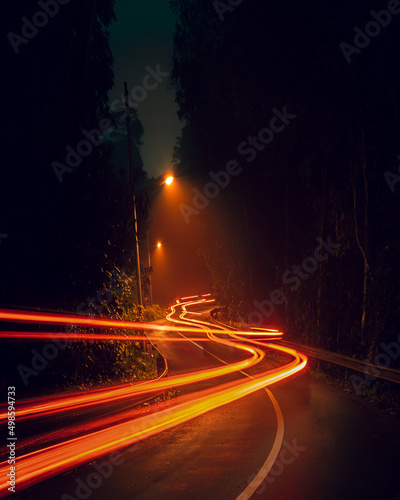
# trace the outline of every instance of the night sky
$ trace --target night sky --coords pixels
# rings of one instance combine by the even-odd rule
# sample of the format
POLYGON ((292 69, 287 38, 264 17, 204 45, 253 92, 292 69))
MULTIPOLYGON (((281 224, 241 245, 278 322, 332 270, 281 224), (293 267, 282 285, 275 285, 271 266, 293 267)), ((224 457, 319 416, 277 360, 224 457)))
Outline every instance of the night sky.
MULTIPOLYGON (((129 90, 140 84, 147 73, 146 66, 153 68, 159 65, 162 72, 171 72, 172 65, 173 36, 175 25, 175 19, 166 0, 151 0, 144 2, 132 2, 128 0, 117 0, 115 9, 117 21, 110 26, 110 44, 114 59, 114 74, 115 84, 113 89, 110 93, 110 103, 115 99, 119 98, 123 90, 123 82, 127 81, 129 90)), ((144 167, 150 177, 157 177, 171 167, 171 159, 174 145, 181 128, 177 115, 178 108, 174 100, 176 94, 170 84, 169 78, 165 78, 159 86, 153 90, 149 91, 145 99, 138 104, 137 110, 145 131, 141 155, 144 163, 144 167)))
MULTIPOLYGON (((115 154, 107 140, 76 159, 89 133, 124 105, 121 95, 126 80, 137 116, 135 125, 143 124, 144 136, 137 129, 132 140, 135 150, 135 188, 139 191, 147 175, 151 180, 174 167, 177 182, 154 193, 151 199, 150 226, 155 300, 166 303, 181 295, 210 291, 211 285, 218 301, 232 306, 232 314, 256 317, 255 304, 265 303, 276 288, 287 293, 286 307, 274 308, 278 324, 303 331, 315 331, 311 318, 318 316, 322 333, 327 331, 326 346, 338 337, 332 311, 339 308, 349 323, 338 328, 374 338, 376 329, 389 331, 381 317, 379 290, 384 289, 394 318, 386 318, 392 329, 398 316, 398 272, 392 257, 398 254, 398 107, 399 67, 394 56, 399 43, 397 1, 390 1, 391 16, 373 1, 302 4, 293 0, 265 4, 251 0, 226 8, 227 3, 173 1, 174 14, 168 2, 114 2, 86 2, 66 4, 24 41, 12 44, 8 35, 25 33, 21 19, 37 19, 35 2, 13 3, 3 20, 5 65, 9 68, 4 106, 6 120, 5 143, 12 160, 2 172, 1 184, 7 186, 1 199, 0 228, 3 269, 2 296, 12 304, 41 305, 56 298, 72 307, 102 285, 104 273, 114 265, 125 266, 133 273, 132 195, 128 192, 126 139, 118 142, 115 154), (301 293, 295 293, 282 277, 309 256, 319 238, 331 236, 344 250, 312 279, 302 281, 301 293), (239 173, 222 180, 230 161, 238 162, 239 173), (287 111, 291 119, 276 130, 276 120, 287 111), (368 325, 360 320, 367 303, 371 306, 368 325), (189 223, 182 212, 182 202, 192 210, 189 223), (323 311, 337 297, 341 298, 335 309, 323 311), (307 309, 317 296, 317 311, 307 309), (63 170, 62 177, 53 170, 55 164, 63 170), (207 199, 199 210, 199 195, 207 199), (355 302, 346 310, 348 295, 355 302), (163 244, 159 250, 154 247, 159 239, 163 244), (225 4, 224 13, 214 7, 225 4)), ((141 235, 142 265, 147 268, 145 236, 141 235)), ((122 119, 116 136, 125 139, 122 119)), ((268 316, 259 321, 276 321, 268 316)))
MULTIPOLYGON (((192 227, 188 227, 184 222, 178 209, 179 205, 185 196, 190 196, 192 184, 185 179, 178 179, 170 188, 163 188, 163 193, 159 191, 151 197, 152 209, 150 216, 150 235, 152 266, 154 270, 153 279, 153 288, 154 300, 164 305, 171 303, 180 295, 190 295, 199 292, 208 292, 211 288, 211 282, 208 271, 200 257, 196 254, 198 245, 198 236, 192 227), (163 245, 161 249, 156 248, 156 241, 161 241, 163 245)), ((172 69, 173 38, 175 27, 175 18, 166 0, 153 0, 143 3, 131 2, 127 0, 117 0, 115 9, 117 20, 110 28, 110 44, 114 59, 114 71, 115 85, 110 94, 110 104, 121 96, 124 81, 127 81, 129 90, 141 84, 149 66, 154 70, 158 64, 162 73, 170 73, 172 69)), ((148 91, 147 95, 137 106, 138 116, 144 127, 143 144, 140 149, 144 169, 150 177, 156 177, 173 168, 171 163, 173 150, 182 125, 177 116, 178 107, 175 101, 175 91, 170 82, 170 77, 165 77, 156 89, 148 91)), ((142 260, 146 266, 147 253, 143 249, 142 260)), ((125 144, 122 144, 122 155, 125 155, 125 144)))
MULTIPOLYGON (((398 387, 400 376, 400 0, 267 0, 20 0, 6 3, 0 19, 2 38, 2 162, 0 173, 0 387, 17 409, 9 418, 18 421, 17 479, 23 488, 42 480, 47 494, 17 493, 18 498, 89 498, 77 479, 85 477, 76 468, 88 460, 87 485, 97 476, 106 454, 124 446, 125 461, 91 498, 247 498, 253 479, 272 472, 264 498, 400 498, 398 467, 400 397, 398 387), (259 346, 257 350, 227 342, 228 331, 219 330, 221 340, 204 331, 172 330, 169 322, 185 311, 184 297, 210 293, 218 320, 241 328, 233 340, 259 346), (80 390, 83 397, 36 404, 23 399, 80 390), (296 462, 285 461, 277 448, 288 445, 304 451, 296 462), (53 473, 65 493, 77 488, 75 496, 57 494, 47 481, 53 473), (148 345, 145 337, 125 338, 151 330, 160 356, 148 345), (280 344, 274 355, 265 339, 282 339, 299 352, 280 344), (274 399, 260 401, 273 393, 258 390, 277 381, 274 399), (168 374, 170 378, 136 385, 124 385, 168 374), (172 170, 176 180, 168 187, 161 176, 172 170), (301 378, 307 354, 312 375, 301 378), (143 322, 117 325, 110 318, 143 322), (52 336, 71 339, 63 348, 52 336), (88 390, 107 387, 92 399, 88 390), (240 366, 249 380, 233 373, 240 366), (126 447, 141 444, 133 456, 126 447), (143 324, 157 319, 161 328, 143 324), (114 394, 111 384, 125 384, 114 394), (124 81, 130 94, 125 106, 124 81), (285 470, 273 473, 273 463, 285 470), (377 411, 364 411, 374 402, 377 411)), ((200 300, 191 312, 209 320, 211 304, 200 300)), ((11 464, 1 458, 0 470, 11 464)))

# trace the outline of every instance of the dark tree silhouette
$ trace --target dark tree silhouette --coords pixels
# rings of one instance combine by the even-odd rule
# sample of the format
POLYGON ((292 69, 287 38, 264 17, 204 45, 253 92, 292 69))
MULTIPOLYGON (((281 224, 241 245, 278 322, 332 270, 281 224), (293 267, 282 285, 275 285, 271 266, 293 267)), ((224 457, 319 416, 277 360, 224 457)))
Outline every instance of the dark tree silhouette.
POLYGON ((260 319, 260 308, 253 302, 264 303, 263 324, 283 327, 304 342, 345 353, 373 357, 381 341, 392 339, 399 329, 400 269, 395 257, 399 247, 399 189, 392 193, 384 176, 385 170, 395 171, 399 140, 399 98, 395 91, 400 82, 400 71, 392 56, 393 48, 399 46, 399 31, 391 24, 361 52, 352 56, 352 62, 348 64, 340 47, 341 42, 353 43, 355 25, 364 27, 376 5, 370 1, 301 4, 292 0, 263 3, 247 0, 225 15, 222 23, 211 2, 174 0, 170 2, 178 18, 175 38, 173 79, 181 116, 187 125, 174 153, 179 170, 197 172, 196 186, 200 189, 210 180, 209 171, 223 170, 229 159, 237 160, 243 171, 196 217, 205 235, 201 251, 210 269, 217 298, 236 317, 260 319), (284 110, 297 116, 265 147, 246 157, 238 152, 238 146, 269 125, 274 109, 284 110), (283 281, 284 272, 301 263, 313 254, 318 239, 329 237, 341 247, 305 277, 298 277, 298 286, 283 281), (265 303, 275 289, 281 290, 287 300, 271 307, 265 303))
MULTIPOLYGON (((5 84, 3 152, 7 159, 2 169, 0 182, 2 187, 0 231, 9 235, 1 247, 0 303, 20 306, 67 307, 74 308, 89 293, 93 293, 104 280, 104 273, 116 264, 130 272, 134 269, 130 245, 133 237, 127 226, 132 217, 132 202, 120 171, 127 171, 126 157, 113 164, 112 157, 120 126, 108 109, 108 93, 113 85, 113 60, 109 45, 108 25, 114 20, 114 0, 82 0, 59 7, 58 13, 48 17, 48 22, 25 42, 13 45, 8 37, 3 37, 4 67, 8 69, 5 84)), ((37 2, 24 0, 10 5, 2 19, 3 32, 24 35, 22 16, 31 22, 39 8, 37 2)), ((132 132, 134 167, 138 177, 145 175, 139 151, 143 128, 136 115, 132 132)))

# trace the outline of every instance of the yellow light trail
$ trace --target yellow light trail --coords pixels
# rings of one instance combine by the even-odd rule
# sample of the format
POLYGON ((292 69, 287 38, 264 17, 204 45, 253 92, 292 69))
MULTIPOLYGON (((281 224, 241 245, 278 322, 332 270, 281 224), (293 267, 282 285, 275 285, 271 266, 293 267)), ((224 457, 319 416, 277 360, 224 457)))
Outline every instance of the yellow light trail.
MULTIPOLYGON (((91 425, 99 427, 106 425, 104 429, 93 431, 73 439, 66 439, 61 442, 16 458, 18 489, 24 488, 105 454, 134 443, 240 398, 293 375, 303 369, 307 362, 306 356, 292 349, 268 343, 262 343, 267 348, 285 352, 293 357, 292 361, 280 367, 260 373, 248 379, 241 379, 230 382, 222 382, 209 389, 183 396, 179 396, 168 402, 152 406, 152 414, 143 415, 143 409, 132 410, 106 418, 99 418, 91 425)), ((0 311, 0 320, 50 324, 62 324, 71 323, 89 326, 93 326, 170 331, 186 331, 199 333, 199 327, 206 331, 208 339, 197 335, 196 340, 217 342, 238 349, 247 355, 246 359, 214 368, 171 377, 87 392, 82 403, 82 393, 43 399, 19 404, 17 411, 17 420, 26 417, 47 415, 107 402, 113 402, 129 397, 218 377, 249 368, 260 362, 265 356, 265 352, 261 348, 239 343, 245 341, 249 344, 261 344, 257 341, 244 340, 241 336, 252 332, 233 332, 220 327, 216 329, 206 322, 193 319, 185 319, 186 308, 193 305, 209 303, 214 300, 200 299, 180 305, 183 311, 179 320, 172 317, 177 306, 173 306, 167 319, 185 326, 176 327, 148 324, 136 323, 94 318, 71 317, 63 315, 52 315, 27 312, 0 311), (218 335, 231 335, 230 339, 218 337, 218 335), (197 329, 191 325, 198 325, 197 329)), ((267 338, 282 333, 274 331, 257 332, 258 337, 263 333, 267 338)), ((9 466, 7 462, 1 462, 0 471, 5 477, 9 466)), ((7 495, 7 484, 0 484, 0 497, 7 495)), ((73 425, 68 431, 68 435, 74 435, 73 425)), ((120 336, 117 340, 127 341, 126 336, 120 336)), ((66 334, 62 334, 62 338, 66 338, 66 334)))

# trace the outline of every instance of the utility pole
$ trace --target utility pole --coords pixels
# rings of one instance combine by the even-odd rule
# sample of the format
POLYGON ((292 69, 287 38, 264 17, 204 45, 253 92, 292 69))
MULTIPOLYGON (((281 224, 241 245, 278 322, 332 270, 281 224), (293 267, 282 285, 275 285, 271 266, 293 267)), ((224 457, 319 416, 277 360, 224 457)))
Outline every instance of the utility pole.
POLYGON ((148 259, 149 279, 149 289, 150 303, 151 307, 153 305, 152 288, 152 269, 151 262, 150 249, 149 236, 149 232, 147 228, 147 239, 148 259))
POLYGON ((126 113, 126 124, 128 148, 128 160, 129 182, 129 189, 131 190, 133 202, 134 231, 135 235, 135 254, 137 277, 137 290, 138 296, 139 318, 140 322, 142 319, 142 311, 143 307, 142 298, 141 282, 140 261, 139 245, 137 221, 136 200, 134 190, 134 175, 132 161, 132 149, 130 135, 130 120, 129 99, 129 95, 127 86, 127 82, 124 82, 125 107, 126 113))

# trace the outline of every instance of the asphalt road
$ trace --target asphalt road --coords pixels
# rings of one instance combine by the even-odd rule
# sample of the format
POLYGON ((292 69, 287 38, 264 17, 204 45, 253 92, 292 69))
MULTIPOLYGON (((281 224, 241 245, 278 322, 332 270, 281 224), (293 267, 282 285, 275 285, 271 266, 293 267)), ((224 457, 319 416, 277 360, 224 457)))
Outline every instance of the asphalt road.
MULTIPOLYGON (((315 380, 307 373, 302 373, 269 388, 279 405, 283 418, 279 425, 276 410, 267 391, 262 390, 121 450, 113 457, 105 456, 11 496, 16 499, 59 499, 66 500, 87 498, 103 500, 115 499, 214 500, 238 498, 262 467, 270 454, 279 428, 284 427, 283 441, 277 460, 265 480, 253 495, 252 499, 400 499, 400 423, 398 418, 383 413, 353 396, 323 382, 315 380)), ((171 375, 220 365, 215 356, 227 362, 243 359, 243 355, 227 347, 204 342, 180 342, 172 343, 163 341, 164 333, 159 333, 158 348, 167 358, 171 375)), ((212 386, 219 379, 181 388, 179 395, 212 386)), ((235 374, 223 379, 232 380, 245 375, 235 374)))

